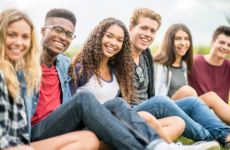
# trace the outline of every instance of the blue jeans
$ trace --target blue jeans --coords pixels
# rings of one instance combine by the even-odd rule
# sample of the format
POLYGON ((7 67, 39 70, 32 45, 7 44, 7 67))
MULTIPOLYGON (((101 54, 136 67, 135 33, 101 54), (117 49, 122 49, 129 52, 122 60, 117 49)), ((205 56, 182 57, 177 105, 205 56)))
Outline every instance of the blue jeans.
POLYGON ((134 110, 139 111, 146 111, 152 114, 153 115, 158 119, 159 119, 171 116, 178 116, 182 118, 185 122, 186 123, 186 127, 182 135, 195 141, 207 141, 214 140, 214 138, 219 141, 223 143, 225 143, 225 139, 230 133, 230 128, 219 119, 209 108, 202 100, 197 97, 188 97, 175 101, 175 102, 168 97, 166 96, 162 96, 158 95, 160 96, 155 96, 151 98, 143 103, 133 108, 134 110))
POLYGON ((124 150, 142 150, 149 146, 153 147, 159 142, 163 141, 157 133, 133 110, 129 107, 123 99, 119 98, 114 99, 107 102, 104 106, 99 103, 92 94, 86 91, 83 91, 78 93, 67 102, 60 106, 48 116, 44 119, 32 127, 32 141, 36 141, 44 139, 75 131, 81 130, 86 127, 91 131, 95 133, 99 139, 103 141, 109 146, 113 149, 124 150), (116 118, 114 117, 106 107, 113 110, 124 120, 130 125, 138 131, 146 138, 151 141, 148 145, 142 143, 142 140, 137 137, 123 124, 116 118))

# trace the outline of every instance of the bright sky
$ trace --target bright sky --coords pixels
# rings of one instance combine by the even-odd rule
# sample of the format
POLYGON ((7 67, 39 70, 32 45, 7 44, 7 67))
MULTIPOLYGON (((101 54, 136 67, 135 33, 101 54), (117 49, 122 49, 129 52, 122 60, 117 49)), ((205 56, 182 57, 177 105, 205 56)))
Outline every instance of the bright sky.
POLYGON ((81 46, 94 28, 98 23, 104 19, 109 17, 113 17, 120 20, 125 23, 128 28, 129 24, 129 20, 131 16, 133 10, 136 8, 146 7, 155 11, 161 15, 162 19, 162 25, 158 31, 152 46, 160 45, 167 30, 172 24, 177 23, 182 23, 186 25, 190 30, 192 34, 193 38, 193 42, 195 46, 208 46, 211 40, 212 34, 216 28, 222 25, 229 26, 225 14, 230 15, 230 0, 0 0, 0 12, 6 9, 10 8, 14 8, 22 10, 26 12, 31 18, 34 23, 39 36, 41 38, 40 30, 44 23, 44 19, 46 14, 50 9, 55 8, 63 8, 67 9, 71 11, 76 15, 77 19, 77 23, 75 33, 77 37, 72 43, 71 46, 81 46))

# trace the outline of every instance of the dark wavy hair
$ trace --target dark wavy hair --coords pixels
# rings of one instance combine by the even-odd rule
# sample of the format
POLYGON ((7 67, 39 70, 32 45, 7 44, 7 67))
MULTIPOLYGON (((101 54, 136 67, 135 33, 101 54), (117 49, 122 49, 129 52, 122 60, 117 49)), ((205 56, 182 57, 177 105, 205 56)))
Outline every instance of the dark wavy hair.
POLYGON ((134 62, 131 54, 131 43, 128 31, 124 24, 121 21, 114 18, 107 18, 102 21, 97 25, 88 38, 84 44, 80 52, 72 59, 68 73, 74 80, 75 85, 77 81, 85 72, 89 83, 90 72, 97 77, 98 82, 102 86, 100 78, 101 76, 100 69, 100 65, 102 62, 103 57, 102 44, 102 39, 108 28, 112 25, 118 25, 123 29, 124 33, 124 39, 122 47, 120 51, 115 55, 109 58, 108 64, 114 68, 116 72, 116 75, 120 90, 123 97, 129 104, 130 100, 130 97, 135 98, 137 97, 135 82, 134 69, 134 62), (82 68, 79 73, 79 77, 76 77, 75 66, 78 61, 81 65, 82 63, 82 68))
POLYGON ((154 61, 156 64, 160 64, 168 66, 171 66, 176 60, 177 53, 176 50, 174 43, 175 37, 175 35, 178 30, 182 30, 186 32, 188 34, 190 43, 190 46, 188 50, 184 56, 183 55, 182 60, 184 60, 187 65, 187 69, 188 73, 191 71, 193 64, 193 46, 192 37, 190 32, 188 28, 183 24, 173 24, 167 31, 163 41, 162 45, 159 50, 154 57, 154 61))

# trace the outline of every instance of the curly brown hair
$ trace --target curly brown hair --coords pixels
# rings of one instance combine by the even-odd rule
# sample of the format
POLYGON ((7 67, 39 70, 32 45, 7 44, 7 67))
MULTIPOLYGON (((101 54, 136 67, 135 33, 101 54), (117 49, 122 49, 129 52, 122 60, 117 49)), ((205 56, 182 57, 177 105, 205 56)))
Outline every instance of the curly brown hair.
POLYGON ((114 18, 107 18, 102 21, 97 25, 84 44, 80 52, 72 59, 68 73, 74 80, 75 85, 77 81, 83 74, 87 73, 86 74, 87 79, 89 83, 90 71, 94 76, 95 74, 100 86, 102 86, 100 78, 101 77, 100 66, 102 62, 103 57, 102 44, 102 39, 108 28, 112 25, 118 25, 123 29, 124 33, 124 39, 122 47, 120 51, 115 55, 109 58, 108 64, 115 69, 117 79, 120 89, 122 95, 125 100, 129 103, 130 101, 130 97, 135 98, 137 97, 135 82, 134 69, 134 61, 131 54, 131 43, 128 31, 124 24, 121 21, 114 18), (78 77, 76 77, 75 66, 79 62, 82 66, 78 77))

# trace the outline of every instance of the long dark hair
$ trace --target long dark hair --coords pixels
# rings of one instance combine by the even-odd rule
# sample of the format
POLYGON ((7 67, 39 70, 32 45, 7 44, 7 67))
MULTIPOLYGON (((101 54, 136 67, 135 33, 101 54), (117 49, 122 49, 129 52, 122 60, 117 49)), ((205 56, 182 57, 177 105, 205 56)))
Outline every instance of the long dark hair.
POLYGON ((130 100, 130 95, 132 98, 136 98, 136 91, 134 71, 134 63, 133 59, 131 55, 131 43, 128 31, 124 24, 119 20, 112 18, 105 19, 97 25, 93 31, 84 44, 80 52, 72 59, 68 73, 73 78, 75 83, 85 72, 89 82, 90 75, 90 71, 94 75, 96 75, 98 81, 101 86, 100 76, 101 77, 100 69, 100 65, 102 62, 103 58, 102 43, 102 39, 108 28, 112 25, 118 25, 123 29, 124 33, 124 39, 122 47, 120 51, 115 55, 109 58, 108 64, 114 68, 116 72, 117 79, 122 95, 127 102, 131 101, 130 100), (76 77, 75 66, 78 61, 82 65, 82 69, 81 69, 78 77, 76 77))
POLYGON ((192 37, 190 32, 188 28, 183 24, 173 24, 167 31, 163 41, 162 45, 159 50, 154 57, 154 61, 156 64, 160 64, 168 66, 171 66, 176 60, 177 53, 174 45, 175 35, 178 30, 181 30, 185 31, 188 35, 189 36, 190 46, 188 50, 184 56, 183 55, 182 60, 184 60, 187 65, 187 71, 188 73, 191 71, 193 63, 193 48, 192 37))

